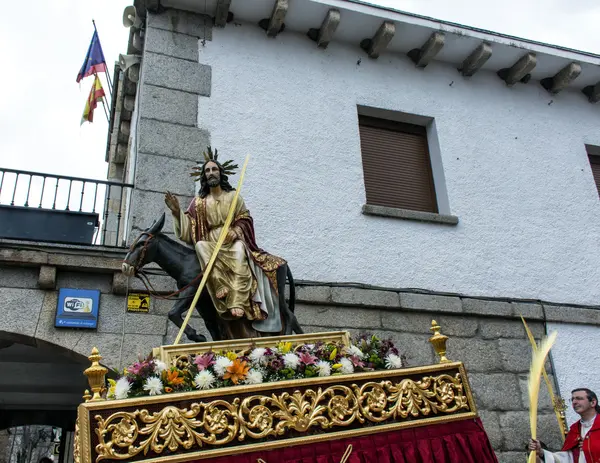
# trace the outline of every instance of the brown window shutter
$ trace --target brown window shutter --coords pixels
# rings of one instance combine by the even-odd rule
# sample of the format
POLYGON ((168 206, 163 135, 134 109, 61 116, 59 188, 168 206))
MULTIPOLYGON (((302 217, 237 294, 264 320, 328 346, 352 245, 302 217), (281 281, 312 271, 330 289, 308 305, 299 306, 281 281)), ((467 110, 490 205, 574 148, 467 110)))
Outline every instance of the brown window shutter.
POLYGON ((594 155, 589 155, 589 160, 593 175, 598 192, 600 195, 600 156, 594 155))
POLYGON ((418 126, 362 116, 359 119, 361 145, 367 204, 438 213, 438 211, 427 143, 426 128, 418 126))

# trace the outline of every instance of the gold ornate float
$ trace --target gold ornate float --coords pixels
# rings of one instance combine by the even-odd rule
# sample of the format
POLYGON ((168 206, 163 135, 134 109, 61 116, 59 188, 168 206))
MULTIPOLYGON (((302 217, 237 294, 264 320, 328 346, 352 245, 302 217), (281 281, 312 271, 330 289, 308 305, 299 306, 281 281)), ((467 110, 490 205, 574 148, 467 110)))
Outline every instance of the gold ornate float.
MULTIPOLYGON (((433 320, 431 342, 440 360, 439 364, 416 367, 301 379, 119 400, 104 400, 102 396, 107 370, 99 364, 101 358, 96 348, 90 357, 92 366, 86 370, 92 394, 86 393, 86 401, 79 406, 75 442, 75 458, 78 463, 90 463, 128 461, 171 462, 191 461, 364 435, 418 426, 475 418, 477 412, 463 364, 446 359, 446 336, 441 334, 439 325, 433 320)), ((175 365, 190 354, 198 354, 211 349, 242 350, 252 346, 273 346, 282 341, 299 342, 337 341, 349 346, 349 336, 344 332, 314 334, 159 347, 153 354, 168 365, 175 365)))

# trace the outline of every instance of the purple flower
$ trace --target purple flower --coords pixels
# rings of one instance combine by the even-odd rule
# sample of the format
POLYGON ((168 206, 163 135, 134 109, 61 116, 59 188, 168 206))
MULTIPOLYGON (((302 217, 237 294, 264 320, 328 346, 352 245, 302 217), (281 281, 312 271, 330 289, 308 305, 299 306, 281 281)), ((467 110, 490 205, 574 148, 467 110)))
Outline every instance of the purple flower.
POLYGON ((284 363, 282 359, 278 358, 274 358, 270 363, 271 368, 272 368, 277 371, 283 368, 284 367, 284 363))
POLYGON ((141 375, 144 369, 150 366, 148 362, 144 361, 140 362, 135 362, 132 366, 128 367, 127 371, 132 374, 135 375, 141 375))
POLYGON ((309 353, 305 352, 303 352, 299 354, 300 361, 304 364, 307 365, 315 365, 317 360, 319 360, 314 356, 309 353))
POLYGON ((210 367, 210 366, 215 364, 214 357, 215 356, 211 353, 207 353, 200 356, 196 356, 194 360, 194 362, 197 366, 199 371, 202 371, 210 367))

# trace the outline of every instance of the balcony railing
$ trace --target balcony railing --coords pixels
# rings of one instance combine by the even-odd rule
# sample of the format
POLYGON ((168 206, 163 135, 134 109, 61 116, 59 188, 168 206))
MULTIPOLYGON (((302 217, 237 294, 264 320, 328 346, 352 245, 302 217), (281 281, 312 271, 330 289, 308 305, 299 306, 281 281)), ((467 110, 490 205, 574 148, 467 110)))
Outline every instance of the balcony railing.
POLYGON ((127 208, 133 187, 131 184, 10 169, 0 167, 0 238, 7 238, 80 244, 89 244, 119 247, 124 246, 126 229, 127 208))

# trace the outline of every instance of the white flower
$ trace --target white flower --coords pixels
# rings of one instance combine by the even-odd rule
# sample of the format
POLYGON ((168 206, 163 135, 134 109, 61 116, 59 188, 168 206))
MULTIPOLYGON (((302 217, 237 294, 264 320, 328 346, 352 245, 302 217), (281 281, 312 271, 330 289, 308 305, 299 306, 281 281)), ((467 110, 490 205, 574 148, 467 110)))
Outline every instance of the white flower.
POLYGON ((366 356, 365 355, 357 346, 353 345, 347 348, 347 350, 348 354, 352 356, 356 356, 360 359, 362 359, 366 356))
POLYGON ((213 367, 217 375, 221 377, 225 374, 227 367, 231 366, 233 363, 231 360, 226 357, 221 356, 217 356, 215 361, 215 365, 213 367))
POLYGON ((194 381, 195 384, 198 389, 209 389, 213 386, 216 381, 215 376, 208 370, 206 369, 201 371, 195 376, 194 381))
POLYGON ((160 360, 156 359, 154 361, 155 369, 156 373, 160 374, 167 369, 167 367, 166 363, 160 360))
POLYGON ((122 377, 116 382, 115 389, 115 398, 118 399, 126 399, 128 396, 131 389, 131 385, 126 377, 122 377))
POLYGON ((256 348, 254 349, 253 349, 249 356, 249 358, 253 363, 262 365, 266 365, 267 361, 266 356, 266 349, 264 348, 256 348))
POLYGON ((263 381, 263 372, 257 369, 250 369, 247 375, 245 382, 247 384, 261 384, 263 381))
POLYGON ((149 395, 158 395, 162 394, 163 390, 163 384, 159 377, 154 376, 146 379, 143 389, 149 392, 149 395))
POLYGON ((401 357, 392 353, 390 353, 386 356, 385 361, 385 365, 387 369, 399 369, 403 367, 403 365, 401 357))
POLYGON ((300 362, 299 356, 293 353, 288 353, 283 356, 284 365, 287 367, 295 370, 299 366, 300 362))
POLYGON ((340 368, 341 373, 346 374, 350 374, 354 372, 354 367, 352 361, 347 358, 341 358, 339 363, 342 365, 341 370, 340 368))
POLYGON ((331 374, 331 366, 329 362, 320 360, 317 364, 316 367, 318 370, 318 375, 322 377, 330 376, 331 374))

